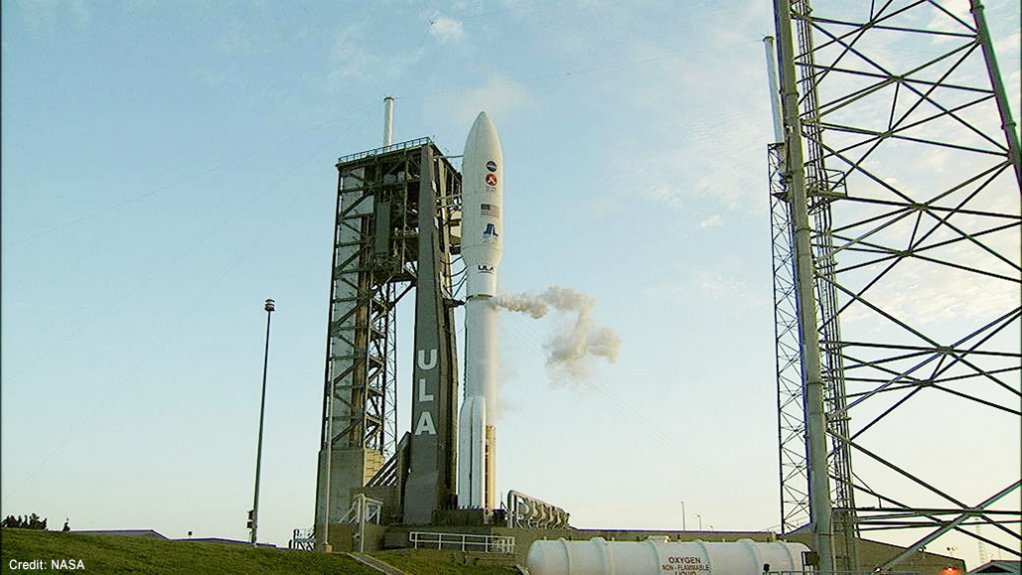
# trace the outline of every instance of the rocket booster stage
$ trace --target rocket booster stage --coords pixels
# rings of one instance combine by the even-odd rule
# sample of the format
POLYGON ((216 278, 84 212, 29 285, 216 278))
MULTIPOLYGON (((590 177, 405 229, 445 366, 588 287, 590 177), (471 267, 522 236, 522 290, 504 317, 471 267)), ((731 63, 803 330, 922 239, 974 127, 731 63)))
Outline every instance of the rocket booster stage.
POLYGON ((488 302, 496 293, 498 268, 502 256, 503 234, 503 164, 501 144, 495 128, 485 112, 481 112, 472 126, 465 146, 462 170, 462 228, 461 253, 467 270, 465 368, 465 392, 459 416, 458 498, 460 507, 494 509, 495 492, 495 409, 497 389, 498 352, 496 337, 496 309, 488 302))

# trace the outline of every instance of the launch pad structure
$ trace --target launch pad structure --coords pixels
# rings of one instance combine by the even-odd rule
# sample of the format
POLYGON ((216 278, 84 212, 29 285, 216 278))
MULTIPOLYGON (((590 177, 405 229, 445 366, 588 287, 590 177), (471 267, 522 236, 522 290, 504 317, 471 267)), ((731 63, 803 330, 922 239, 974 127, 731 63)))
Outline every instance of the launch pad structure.
MULTIPOLYGON (((781 535, 807 543, 819 554, 821 574, 892 568, 931 555, 923 550, 948 534, 958 534, 1016 556, 1022 543, 1022 481, 1011 468, 973 478, 981 493, 960 492, 944 471, 971 455, 961 449, 926 458, 884 453, 890 442, 914 445, 904 429, 931 440, 955 431, 947 422, 980 428, 992 421, 1019 431, 1014 438, 989 438, 1014 448, 1022 435, 1022 354, 1019 346, 1022 318, 1022 162, 1017 134, 979 0, 970 0, 971 15, 964 18, 942 0, 895 0, 870 4, 820 0, 774 0, 778 50, 767 53, 779 79, 774 91, 776 137, 769 150, 774 295, 781 535), (969 310, 945 322, 909 299, 947 298, 969 310), (904 535, 889 545, 864 538, 904 535), (952 416, 934 415, 934 404, 952 416)), ((453 267, 461 250, 462 176, 432 141, 422 138, 344 157, 339 162, 324 398, 316 500, 316 541, 328 549, 331 528, 366 516, 365 502, 399 534, 417 526, 495 529, 501 518, 485 509, 458 509, 458 370, 454 318, 457 301, 453 267), (415 290, 411 431, 398 439, 396 416, 397 390, 396 311, 398 302, 415 290)), ((568 516, 551 506, 523 495, 507 525, 566 530, 568 516), (520 521, 528 513, 559 518, 557 524, 520 521)))
POLYGON ((353 491, 371 486, 377 494, 389 491, 383 513, 402 516, 405 523, 429 523, 436 510, 454 507, 456 463, 456 415, 458 382, 454 326, 451 257, 458 249, 457 233, 461 177, 431 140, 422 138, 344 157, 338 161, 337 199, 323 412, 316 499, 316 526, 324 542, 330 524, 341 522, 351 508, 353 491), (415 289, 415 359, 411 433, 398 442, 396 415, 397 391, 396 312, 398 302, 415 289))
POLYGON ((462 168, 473 183, 463 192, 463 175, 428 137, 390 145, 393 99, 386 98, 385 146, 339 159, 322 419, 314 528, 309 536, 296 536, 304 547, 311 539, 320 550, 368 550, 384 543, 399 547, 434 536, 506 541, 508 537, 540 538, 556 528, 570 535, 569 515, 562 509, 512 490, 504 507, 493 502, 495 427, 486 421, 487 402, 493 400, 496 386, 478 374, 496 375, 496 323, 478 315, 495 314, 485 301, 496 294, 496 275, 503 231, 500 206, 503 168, 498 136, 486 113, 481 113, 470 131, 462 168), (410 431, 397 437, 397 311, 399 302, 414 292, 414 338, 412 358, 410 431), (466 397, 460 405, 472 407, 461 420, 462 438, 459 450, 459 379, 454 308, 465 304, 466 356, 466 397), (465 285, 465 302, 455 299, 461 285, 465 285), (427 526, 443 526, 444 533, 431 532, 427 526), (465 221, 463 205, 473 208, 465 221), (459 462, 459 452, 468 453, 468 460, 459 462))

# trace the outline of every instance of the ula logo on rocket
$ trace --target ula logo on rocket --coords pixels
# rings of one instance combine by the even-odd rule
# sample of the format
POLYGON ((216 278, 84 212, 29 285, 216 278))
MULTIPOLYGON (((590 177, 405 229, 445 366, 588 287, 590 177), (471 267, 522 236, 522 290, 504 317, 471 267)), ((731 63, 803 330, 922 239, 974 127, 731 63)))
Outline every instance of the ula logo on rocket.
POLYGON ((477 270, 481 273, 493 274, 495 270, 494 271, 494 266, 484 265, 477 265, 477 270))

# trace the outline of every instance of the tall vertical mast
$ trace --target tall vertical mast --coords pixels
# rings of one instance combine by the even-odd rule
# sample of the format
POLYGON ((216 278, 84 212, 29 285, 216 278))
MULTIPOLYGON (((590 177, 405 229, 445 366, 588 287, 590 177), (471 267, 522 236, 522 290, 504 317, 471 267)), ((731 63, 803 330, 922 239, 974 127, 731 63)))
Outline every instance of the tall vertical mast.
POLYGON ((794 229, 796 284, 798 300, 798 321, 802 352, 810 494, 811 526, 816 550, 820 557, 820 570, 825 575, 833 574, 835 569, 833 548, 832 509, 827 461, 826 421, 819 335, 817 325, 813 252, 802 146, 790 8, 790 0, 775 0, 775 12, 780 74, 781 109, 784 120, 784 135, 787 158, 785 169, 789 179, 792 225, 794 229))
POLYGON ((384 131, 383 146, 390 146, 393 142, 393 114, 394 98, 390 96, 384 97, 385 109, 384 131))

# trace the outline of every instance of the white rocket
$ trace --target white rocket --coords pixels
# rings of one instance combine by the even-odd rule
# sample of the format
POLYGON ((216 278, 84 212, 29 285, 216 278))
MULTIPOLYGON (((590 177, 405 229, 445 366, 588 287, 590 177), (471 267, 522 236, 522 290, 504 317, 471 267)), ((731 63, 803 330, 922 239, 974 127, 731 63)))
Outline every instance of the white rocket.
POLYGON ((467 271, 467 282, 465 318, 465 392, 459 415, 458 501, 460 507, 494 509, 495 494, 495 412, 497 388, 498 353, 496 335, 496 309, 488 301, 496 295, 497 273, 502 255, 503 233, 503 178, 502 149, 496 129, 485 112, 481 112, 472 126, 465 146, 462 168, 462 227, 461 252, 467 271))

